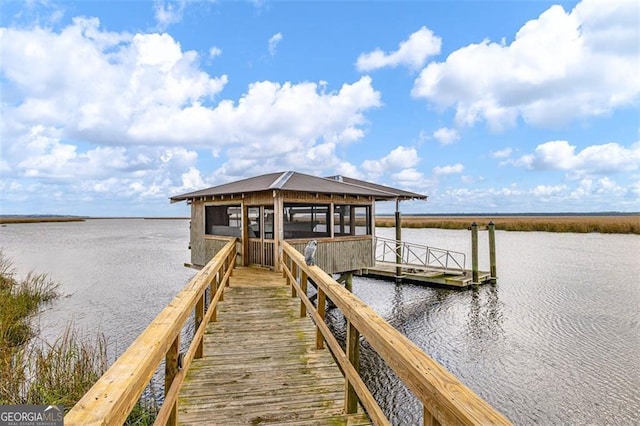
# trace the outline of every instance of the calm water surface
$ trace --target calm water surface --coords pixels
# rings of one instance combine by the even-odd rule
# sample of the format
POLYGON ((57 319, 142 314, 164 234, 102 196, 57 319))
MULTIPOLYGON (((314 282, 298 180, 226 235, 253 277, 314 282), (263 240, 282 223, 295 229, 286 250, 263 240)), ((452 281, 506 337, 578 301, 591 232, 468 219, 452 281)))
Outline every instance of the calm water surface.
MULTIPOLYGON (((640 237, 623 235, 496 232, 499 284, 461 292, 361 278, 354 279, 354 293, 516 424, 640 424, 640 237)), ((48 273, 59 284, 65 296, 46 309, 40 320, 44 336, 56 336, 70 320, 87 331, 99 327, 121 353, 195 273, 181 265, 189 261, 187 220, 92 220, 80 223, 10 225, 0 229, 0 246, 21 274, 31 270, 48 273)), ((369 350, 365 341, 362 358, 369 384, 395 425, 413 425, 421 422, 421 407, 369 350)), ((404 229, 403 240, 470 253, 470 234, 466 231, 404 229)), ((487 233, 480 233, 480 268, 488 269, 487 233)), ((332 311, 333 322, 339 331, 344 319, 332 311)), ((377 229, 379 236, 394 237, 394 229, 377 229)))

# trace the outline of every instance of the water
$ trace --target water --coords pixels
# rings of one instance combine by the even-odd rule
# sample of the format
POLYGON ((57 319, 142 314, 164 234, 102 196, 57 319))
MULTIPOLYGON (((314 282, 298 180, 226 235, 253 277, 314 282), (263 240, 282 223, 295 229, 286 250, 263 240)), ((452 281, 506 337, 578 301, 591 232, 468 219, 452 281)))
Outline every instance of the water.
MULTIPOLYGON (((640 236, 625 235, 496 232, 499 284, 461 292, 361 278, 354 278, 354 293, 516 424, 640 424, 640 387, 640 236)), ((46 309, 40 320, 44 335, 55 336, 69 319, 86 330, 101 329, 112 343, 124 350, 195 273, 181 265, 189 260, 187 220, 92 220, 81 223, 10 225, 0 229, 0 245, 21 274, 29 270, 47 273, 60 284, 65 296, 46 309)), ((420 424, 421 407, 372 353, 365 343, 361 355, 367 382, 395 425, 420 424)), ((430 229, 404 229, 403 240, 466 252, 470 263, 470 236, 468 232, 430 229)), ((488 269, 487 233, 480 233, 480 269, 488 269)), ((379 236, 394 237, 394 229, 377 229, 379 236)), ((333 311, 334 323, 340 326, 342 318, 333 311)))
POLYGON ((28 224, 15 224, 0 228, 0 247, 13 264, 17 271, 23 274, 29 271, 47 274, 54 281, 60 284, 61 298, 47 307, 40 319, 41 332, 45 338, 56 337, 70 320, 80 330, 89 333, 96 329, 102 331, 116 352, 122 353, 181 289, 196 272, 182 265, 189 260, 189 220, 130 220, 110 219, 79 222, 28 224))

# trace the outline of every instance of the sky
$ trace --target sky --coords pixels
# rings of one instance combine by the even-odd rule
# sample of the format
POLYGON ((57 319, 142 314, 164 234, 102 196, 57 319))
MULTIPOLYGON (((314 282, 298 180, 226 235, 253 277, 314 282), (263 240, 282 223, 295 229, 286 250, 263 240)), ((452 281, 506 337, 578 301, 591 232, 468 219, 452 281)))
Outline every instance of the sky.
MULTIPOLYGON (((343 175, 429 195, 428 201, 401 202, 402 213, 640 212, 640 4, 637 0, 529 1, 244 1, 5 1, 0 4, 0 214, 62 214, 96 216, 189 216, 186 203, 170 204, 168 197, 266 173, 292 170, 318 176, 343 175)), ((394 202, 377 205, 379 214, 395 210, 394 202)))

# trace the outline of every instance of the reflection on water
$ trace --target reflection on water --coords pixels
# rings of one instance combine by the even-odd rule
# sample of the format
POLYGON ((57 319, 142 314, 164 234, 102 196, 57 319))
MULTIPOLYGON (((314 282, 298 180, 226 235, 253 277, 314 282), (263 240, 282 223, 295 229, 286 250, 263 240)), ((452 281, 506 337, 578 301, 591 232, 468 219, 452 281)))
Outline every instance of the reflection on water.
MULTIPOLYGON (((463 292, 354 277, 354 293, 416 344, 516 424, 640 424, 640 247, 640 237, 627 235, 497 232, 498 283, 463 292)), ((67 296, 55 302, 42 316, 43 331, 52 335, 70 319, 86 329, 100 328, 123 351, 194 274, 182 265, 188 259, 188 221, 93 220, 83 223, 11 225, 0 229, 0 244, 19 271, 48 272, 60 285, 67 296)), ((413 425, 421 422, 422 407, 363 341, 361 357, 365 380, 395 425, 413 425)), ((467 231, 404 229, 403 240, 465 252, 470 263, 470 237, 467 231)), ((488 270, 486 232, 480 234, 480 269, 488 270)), ((337 333, 344 333, 344 318, 335 310, 328 312, 337 333)), ((394 229, 377 229, 379 236, 393 237, 394 229)))
MULTIPOLYGON (((521 424, 638 424, 640 420, 640 331, 638 325, 640 318, 640 238, 636 236, 588 234, 513 233, 499 232, 497 240, 498 283, 463 292, 404 284, 399 286, 392 283, 362 278, 354 280, 354 292, 399 330, 514 422, 521 424)), ((392 412, 394 424, 418 424, 421 407, 404 388, 393 383, 393 376, 383 368, 373 368, 367 377, 383 406, 392 412)), ((422 230, 403 230, 406 241, 470 252, 469 234, 464 231, 422 230)), ((488 253, 483 253, 481 241, 481 268, 488 265, 488 253)), ((374 359, 365 361, 377 366, 379 360, 374 359)))

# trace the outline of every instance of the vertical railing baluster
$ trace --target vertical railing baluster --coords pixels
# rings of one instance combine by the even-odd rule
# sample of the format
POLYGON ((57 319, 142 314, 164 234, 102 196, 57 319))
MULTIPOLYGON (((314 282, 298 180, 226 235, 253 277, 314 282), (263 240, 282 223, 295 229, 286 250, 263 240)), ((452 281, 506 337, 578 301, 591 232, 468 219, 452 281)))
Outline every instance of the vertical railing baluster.
MULTIPOLYGON (((300 286, 303 294, 306 295, 307 293, 307 286, 308 280, 307 273, 303 270, 302 269, 300 281, 300 286)), ((305 317, 306 315, 306 306, 301 299, 300 308, 300 317, 305 317)))
MULTIPOLYGON (((196 304, 195 311, 195 324, 194 335, 198 330, 203 321, 204 315, 204 310, 205 294, 204 291, 202 295, 196 304)), ((194 358, 202 358, 203 354, 203 343, 204 339, 202 337, 197 344, 194 356, 194 358)))
MULTIPOLYGON (((292 262, 292 267, 291 272, 294 278, 295 279, 298 275, 298 269, 299 267, 297 263, 296 262, 292 262)), ((290 285, 291 283, 291 297, 295 297, 298 295, 297 294, 294 284, 289 282, 290 285)))
MULTIPOLYGON (((212 302, 216 295, 218 290, 217 279, 217 273, 211 279, 210 287, 211 301, 212 299, 212 302)), ((213 311, 211 315, 210 321, 215 322, 217 321, 217 302, 216 305, 209 307, 214 310, 213 311)))
POLYGON ((224 301, 224 288, 221 289, 220 287, 224 287, 222 281, 222 277, 223 277, 225 273, 225 269, 223 267, 216 275, 216 280, 218 291, 220 292, 220 296, 219 301, 224 301))
MULTIPOLYGON (((173 382, 178 371, 179 346, 180 338, 179 333, 178 336, 175 338, 165 356, 165 382, 164 387, 166 396, 173 382)), ((166 425, 177 425, 177 402, 174 402, 171 413, 166 425)))
MULTIPOLYGON (((347 331, 346 354, 349 361, 359 375, 359 342, 360 334, 358 330, 354 327, 349 320, 347 323, 347 331)), ((347 380, 345 386, 345 409, 347 414, 357 413, 358 405, 358 399, 354 388, 349 380, 347 380)))
POLYGON ((440 424, 437 419, 433 416, 426 406, 423 406, 423 426, 440 426, 440 424))
MULTIPOLYGON (((324 323, 325 314, 326 298, 324 291, 318 285, 317 290, 317 310, 318 314, 324 323)), ((316 349, 324 349, 324 340, 320 328, 316 326, 316 349)))

